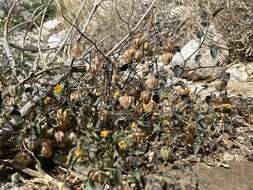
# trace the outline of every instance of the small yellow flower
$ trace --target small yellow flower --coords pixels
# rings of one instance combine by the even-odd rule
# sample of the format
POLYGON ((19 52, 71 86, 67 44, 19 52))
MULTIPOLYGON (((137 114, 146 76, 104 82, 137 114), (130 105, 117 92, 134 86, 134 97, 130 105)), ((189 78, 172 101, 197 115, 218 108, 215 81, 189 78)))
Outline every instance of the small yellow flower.
POLYGON ((132 122, 130 126, 132 129, 138 128, 137 127, 137 123, 136 122, 132 122))
POLYGON ((114 93, 114 98, 116 98, 120 97, 120 91, 121 90, 117 89, 116 90, 114 93))
POLYGON ((79 144, 75 149, 74 153, 76 158, 80 158, 84 156, 85 154, 84 150, 79 144))
POLYGON ((168 126, 169 126, 169 121, 166 119, 164 119, 162 123, 162 125, 163 127, 168 126))
POLYGON ((62 93, 63 89, 63 87, 59 84, 57 84, 54 88, 54 93, 58 94, 62 93))
POLYGON ((104 138, 108 137, 108 136, 110 133, 110 131, 106 130, 104 130, 100 132, 100 137, 104 138))
POLYGON ((226 113, 226 112, 233 111, 231 110, 235 109, 236 106, 231 104, 224 104, 220 106, 221 110, 226 113))
POLYGON ((119 149, 122 150, 126 149, 127 147, 127 142, 123 140, 119 141, 121 142, 118 142, 119 149))

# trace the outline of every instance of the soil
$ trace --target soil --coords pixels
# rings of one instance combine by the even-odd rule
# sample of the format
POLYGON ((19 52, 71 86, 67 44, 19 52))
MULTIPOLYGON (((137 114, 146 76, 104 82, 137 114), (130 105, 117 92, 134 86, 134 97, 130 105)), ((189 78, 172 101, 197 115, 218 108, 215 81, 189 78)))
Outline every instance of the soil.
POLYGON ((198 175, 199 185, 199 189, 202 190, 253 190, 253 162, 245 161, 232 161, 227 163, 231 167, 227 169, 223 167, 211 167, 207 168, 207 166, 201 164, 197 165, 195 169, 198 175))
MULTIPOLYGON (((165 168, 159 170, 159 176, 152 176, 148 177, 150 182, 149 186, 146 186, 145 190, 149 190, 151 188, 162 189, 161 181, 166 181, 169 186, 167 186, 167 189, 174 189, 201 190, 253 190, 253 162, 248 161, 231 161, 227 164, 230 168, 225 168, 220 166, 210 167, 203 163, 196 164, 191 170, 186 169, 184 171, 180 169, 178 171, 177 169, 169 170, 165 168), (160 181, 160 182, 156 183, 156 181, 160 181)), ((27 189, 13 185, 5 180, 3 180, 0 186, 0 189, 12 190, 19 189, 27 189)))

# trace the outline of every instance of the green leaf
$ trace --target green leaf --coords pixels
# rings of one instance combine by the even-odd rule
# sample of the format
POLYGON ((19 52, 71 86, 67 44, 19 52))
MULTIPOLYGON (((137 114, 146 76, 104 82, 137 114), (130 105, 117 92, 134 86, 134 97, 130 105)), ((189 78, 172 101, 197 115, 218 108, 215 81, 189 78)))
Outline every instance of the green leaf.
POLYGON ((95 190, 95 186, 93 182, 89 180, 88 180, 85 185, 85 189, 88 190, 95 190))
POLYGON ((197 136, 193 144, 193 151, 196 156, 201 148, 202 148, 203 142, 200 136, 197 136))

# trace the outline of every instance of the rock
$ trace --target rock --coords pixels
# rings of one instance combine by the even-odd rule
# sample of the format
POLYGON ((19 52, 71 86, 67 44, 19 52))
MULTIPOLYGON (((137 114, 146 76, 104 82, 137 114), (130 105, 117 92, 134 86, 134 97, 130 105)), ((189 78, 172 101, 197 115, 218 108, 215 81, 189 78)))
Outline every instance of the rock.
POLYGON ((228 92, 231 94, 238 95, 242 95, 248 97, 253 97, 253 82, 239 81, 229 81, 227 88, 228 92))
POLYGON ((145 176, 145 190, 151 190, 176 189, 180 190, 187 189, 197 189, 198 185, 198 177, 196 173, 191 169, 183 168, 179 168, 178 170, 166 168, 163 168, 158 170, 159 175, 153 175, 145 176))
POLYGON ((233 81, 247 81, 252 78, 251 77, 250 75, 253 73, 253 63, 251 62, 249 63, 239 63, 232 66, 226 71, 229 72, 231 77, 230 80, 233 81))
POLYGON ((53 20, 46 21, 43 25, 43 29, 49 31, 50 32, 55 29, 56 29, 56 28, 60 23, 61 22, 57 19, 53 19, 53 20))
POLYGON ((251 62, 247 63, 239 63, 232 66, 226 71, 230 73, 230 81, 228 82, 227 89, 230 94, 237 95, 241 95, 249 97, 253 97, 253 82, 252 78, 253 68, 253 63, 251 62))
POLYGON ((43 39, 46 44, 47 47, 50 48, 55 47, 61 45, 61 43, 65 37, 67 32, 68 31, 64 30, 59 31, 59 27, 60 21, 58 19, 54 19, 52 20, 46 21, 43 25, 43 30, 42 35, 43 33, 43 39))
MULTIPOLYGON (((201 32, 198 33, 196 38, 191 40, 178 52, 174 55, 170 65, 170 67, 172 70, 176 67, 184 68, 184 76, 189 80, 194 80, 206 79, 213 76, 217 75, 220 71, 220 65, 226 62, 227 56, 228 58, 229 52, 223 48, 219 48, 216 44, 226 44, 222 40, 220 35, 211 35, 214 33, 216 34, 217 32, 214 25, 212 23, 208 29, 208 34, 204 34, 200 35, 201 32)), ((176 76, 179 74, 174 72, 176 76)))
POLYGON ((64 37, 65 39, 66 32, 67 31, 63 30, 59 32, 51 35, 48 37, 47 43, 47 47, 52 48, 52 47, 56 47, 60 45, 61 45, 61 42, 62 44, 64 37))

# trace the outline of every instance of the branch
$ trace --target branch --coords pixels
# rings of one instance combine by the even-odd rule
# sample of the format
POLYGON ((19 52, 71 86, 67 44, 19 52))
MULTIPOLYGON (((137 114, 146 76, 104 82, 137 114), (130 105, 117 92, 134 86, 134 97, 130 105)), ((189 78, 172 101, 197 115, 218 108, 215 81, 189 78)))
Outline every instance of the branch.
POLYGON ((14 168, 14 169, 37 179, 40 181, 45 183, 46 184, 50 183, 51 184, 56 185, 59 189, 64 190, 70 190, 70 189, 64 182, 60 182, 45 172, 38 171, 28 168, 24 168, 24 167, 14 163, 13 161, 9 160, 0 160, 0 163, 6 166, 14 168))
POLYGON ((76 25, 71 23, 63 14, 62 16, 66 22, 76 29, 81 36, 82 37, 83 37, 89 42, 93 45, 98 52, 100 54, 108 61, 110 61, 110 59, 98 48, 96 43, 94 42, 81 31, 76 25))
POLYGON ((43 13, 41 21, 41 24, 39 29, 38 44, 38 48, 41 61, 42 59, 42 63, 46 69, 47 68, 49 67, 46 65, 47 64, 43 62, 43 58, 41 48, 41 38, 43 26, 46 13, 48 8, 51 4, 53 1, 54 0, 50 0, 52 1, 49 1, 44 10, 43 13))
POLYGON ((16 0, 12 5, 6 18, 6 21, 4 25, 4 32, 3 37, 4 35, 3 41, 3 45, 5 50, 10 63, 10 66, 15 77, 17 77, 16 68, 15 58, 14 57, 11 51, 9 42, 8 37, 8 28, 10 20, 11 15, 14 9, 14 8, 18 2, 20 0, 16 0))
POLYGON ((146 12, 142 17, 140 20, 132 30, 117 44, 106 54, 107 58, 109 56, 117 50, 131 35, 132 33, 136 31, 143 21, 147 16, 149 14, 153 7, 156 2, 156 0, 153 0, 153 1, 146 12))

